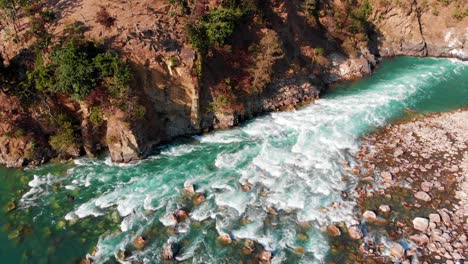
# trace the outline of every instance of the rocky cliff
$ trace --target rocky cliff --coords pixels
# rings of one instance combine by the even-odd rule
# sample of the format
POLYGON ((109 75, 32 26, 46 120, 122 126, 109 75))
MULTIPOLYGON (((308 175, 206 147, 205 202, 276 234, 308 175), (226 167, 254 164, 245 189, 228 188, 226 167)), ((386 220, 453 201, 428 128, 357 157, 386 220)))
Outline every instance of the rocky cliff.
MULTIPOLYGON (((226 4, 222 1, 198 1, 194 3, 186 1, 126 1, 122 2, 87 0, 71 1, 42 1, 42 8, 56 12, 57 20, 46 28, 54 36, 61 35, 68 25, 78 22, 86 28, 86 37, 104 44, 130 62, 133 74, 131 86, 135 98, 144 109, 144 117, 129 122, 125 110, 110 111, 102 115, 103 122, 96 124, 92 122, 91 108, 82 102, 77 102, 63 96, 51 95, 60 113, 66 112, 74 121, 73 133, 78 139, 66 156, 74 156, 85 153, 91 156, 103 149, 108 149, 113 160, 119 162, 128 162, 148 155, 154 146, 181 136, 193 134, 217 128, 228 128, 262 113, 292 108, 314 100, 328 84, 361 77, 370 73, 380 57, 403 55, 455 57, 467 60, 468 49, 465 44, 468 33, 468 18, 456 12, 467 9, 467 4, 459 0, 445 6, 437 1, 413 1, 393 3, 379 0, 365 1, 327 1, 291 0, 253 1, 255 7, 248 17, 238 23, 228 43, 211 48, 207 53, 200 52, 191 42, 187 27, 203 19, 211 11, 226 4), (105 27, 97 18, 97 11, 104 8, 109 13, 113 26, 105 27)), ((52 113, 41 104, 36 104, 29 108, 14 100, 15 96, 4 93, 1 112, 8 120, 19 107, 25 134, 33 137, 12 133, 20 128, 19 123, 2 121, 2 126, 10 126, 0 131, 0 162, 9 166, 21 166, 33 160, 42 160, 59 154, 50 146, 50 138, 64 133, 39 117, 52 113), (26 158, 26 151, 31 144, 28 138, 37 138, 35 158, 26 158)), ((1 53, 7 66, 34 43, 34 38, 27 38, 31 18, 24 15, 17 18, 21 26, 17 36, 12 37, 13 23, 0 24, 2 42, 1 53)))

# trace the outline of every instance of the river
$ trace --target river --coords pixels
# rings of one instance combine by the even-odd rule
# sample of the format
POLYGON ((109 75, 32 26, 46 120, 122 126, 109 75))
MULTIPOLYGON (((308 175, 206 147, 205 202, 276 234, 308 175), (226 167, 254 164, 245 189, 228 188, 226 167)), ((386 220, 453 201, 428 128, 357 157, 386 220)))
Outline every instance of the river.
POLYGON ((362 136, 404 116, 407 108, 422 113, 447 111, 468 106, 468 63, 446 59, 401 57, 383 61, 372 76, 333 88, 319 100, 298 110, 271 114, 252 120, 237 128, 194 137, 160 148, 158 153, 143 161, 128 165, 113 164, 105 157, 98 159, 80 159, 71 164, 52 164, 24 171, 0 168, 0 258, 1 263, 77 263, 97 245, 96 263, 115 263, 120 251, 125 252, 127 260, 139 260, 150 263, 160 263, 163 246, 170 241, 181 246, 177 259, 189 263, 248 263, 255 258, 255 254, 245 254, 242 250, 246 239, 256 241, 256 253, 263 247, 273 252, 273 263, 320 263, 331 258, 327 235, 320 227, 336 222, 351 222, 355 208, 352 191, 356 183, 354 176, 345 170, 343 162, 354 164, 352 155, 359 147, 362 136), (206 194, 206 201, 195 205, 184 191, 184 184, 193 183, 197 191, 206 194), (175 226, 170 215, 179 209, 190 212, 190 217, 175 226), (134 250, 132 240, 140 234, 149 242, 142 251, 134 250), (217 238, 225 233, 236 239, 230 245, 222 245, 217 238), (15 204, 15 209, 7 213, 6 207, 15 204), (352 192, 345 197, 342 192, 352 192), (75 196, 73 202, 67 195, 75 196))

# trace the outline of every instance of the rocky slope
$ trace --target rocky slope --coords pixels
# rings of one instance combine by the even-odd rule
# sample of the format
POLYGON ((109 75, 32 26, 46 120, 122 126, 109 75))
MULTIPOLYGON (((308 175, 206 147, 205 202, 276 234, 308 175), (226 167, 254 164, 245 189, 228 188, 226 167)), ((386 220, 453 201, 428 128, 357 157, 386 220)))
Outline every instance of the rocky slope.
MULTIPOLYGON (((79 139, 66 156, 74 156, 85 153, 91 156, 103 149, 108 148, 112 159, 117 162, 126 162, 141 158, 151 152, 153 146, 180 136, 193 134, 216 128, 228 128, 261 113, 291 108, 313 100, 330 83, 357 78, 370 73, 380 57, 399 55, 435 56, 466 58, 468 51, 466 45, 468 18, 465 16, 458 20, 452 16, 458 10, 466 10, 468 4, 457 0, 445 7, 435 0, 391 3, 387 0, 357 1, 351 5, 345 1, 318 1, 285 0, 258 1, 262 15, 255 15, 252 20, 238 25, 228 44, 211 49, 205 56, 193 48, 188 38, 186 26, 192 24, 195 18, 221 6, 220 1, 205 1, 195 4, 188 3, 189 15, 178 6, 165 1, 106 1, 86 0, 72 1, 44 1, 44 7, 54 11, 59 19, 46 28, 54 36, 60 36, 68 25, 78 22, 86 27, 87 38, 102 42, 131 62, 134 77, 131 86, 146 114, 143 119, 136 122, 128 122, 125 111, 112 112, 103 116, 104 124, 92 125, 90 107, 82 102, 73 102, 62 96, 54 96, 52 105, 76 119, 75 134, 79 139), (368 28, 365 32, 336 28, 339 23, 350 23, 348 16, 350 6, 363 7, 367 2, 372 7, 366 21, 360 21, 368 28), (96 13, 103 6, 115 20, 112 27, 105 27, 96 21, 96 13), (253 85, 260 77, 261 87, 253 89, 253 85), (261 50, 272 57, 262 56, 261 50), (269 69, 259 73, 259 68, 269 69), (436 16, 434 10, 439 10, 436 16)), ((15 136, 18 126, 12 125, 0 133, 0 162, 15 167, 58 155, 48 144, 49 138, 59 132, 44 121, 44 116, 55 116, 42 104, 34 104, 24 108, 24 122, 37 125, 25 125, 26 134, 33 133, 40 143, 35 146, 38 154, 25 158, 24 150, 12 155, 12 146, 28 146, 29 137, 15 136)), ((7 66, 35 41, 27 38, 29 18, 23 14, 18 21, 21 26, 17 38, 11 37, 12 25, 4 22, 0 27, 2 41, 1 52, 7 66)), ((8 116, 7 111, 14 100, 5 99, 1 110, 8 116)))

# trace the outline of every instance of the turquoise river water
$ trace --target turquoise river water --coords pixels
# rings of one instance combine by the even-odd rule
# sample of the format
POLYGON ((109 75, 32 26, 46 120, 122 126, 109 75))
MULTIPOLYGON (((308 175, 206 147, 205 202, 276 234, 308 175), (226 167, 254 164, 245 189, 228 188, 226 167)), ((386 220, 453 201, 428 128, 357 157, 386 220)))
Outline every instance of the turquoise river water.
POLYGON ((96 263, 117 263, 118 252, 125 252, 126 264, 139 260, 145 263, 160 263, 163 246, 170 242, 181 246, 176 259, 188 263, 249 263, 256 257, 241 252, 246 239, 256 241, 256 253, 263 247, 273 252, 273 263, 322 263, 331 257, 327 238, 321 227, 334 222, 349 222, 353 217, 356 202, 342 197, 342 191, 352 191, 356 183, 352 175, 346 175, 342 166, 343 161, 353 162, 352 153, 358 149, 362 136, 386 124, 404 116, 405 108, 421 112, 442 112, 468 106, 468 64, 454 60, 402 57, 384 61, 371 77, 337 87, 312 104, 295 111, 274 113, 253 120, 238 128, 208 134, 163 147, 153 156, 136 164, 126 165, 114 165, 107 159, 80 159, 71 164, 51 164, 36 169, 18 170, 0 168, 0 263, 77 263, 97 245, 97 252, 93 257, 96 263), (206 202, 195 206, 183 191, 186 183, 195 183, 196 191, 206 194, 206 202), (170 215, 178 209, 183 209, 191 213, 188 219, 176 225, 170 215), (142 251, 135 250, 131 243, 140 234, 149 242, 142 251), (229 245, 222 245, 217 239, 220 234, 230 234, 235 240, 229 245), (340 207, 325 211, 333 202, 341 203, 340 207), (253 186, 245 192, 241 186, 248 183, 253 186), (67 198, 67 193, 75 196, 74 202, 67 198), (14 203, 15 210, 6 209, 14 203), (302 247, 304 252, 297 252, 298 247, 302 247))

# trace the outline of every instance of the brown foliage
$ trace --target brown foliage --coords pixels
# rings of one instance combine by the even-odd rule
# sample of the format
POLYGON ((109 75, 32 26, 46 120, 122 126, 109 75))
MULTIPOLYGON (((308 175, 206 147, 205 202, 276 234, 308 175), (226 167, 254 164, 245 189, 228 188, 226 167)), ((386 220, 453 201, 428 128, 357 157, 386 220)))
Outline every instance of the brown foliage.
POLYGON ((257 47, 254 65, 250 70, 253 78, 252 83, 252 87, 254 92, 258 92, 263 90, 265 86, 271 82, 273 73, 273 67, 276 61, 284 57, 283 45, 277 33, 272 30, 267 30, 260 42, 259 46, 257 47))

